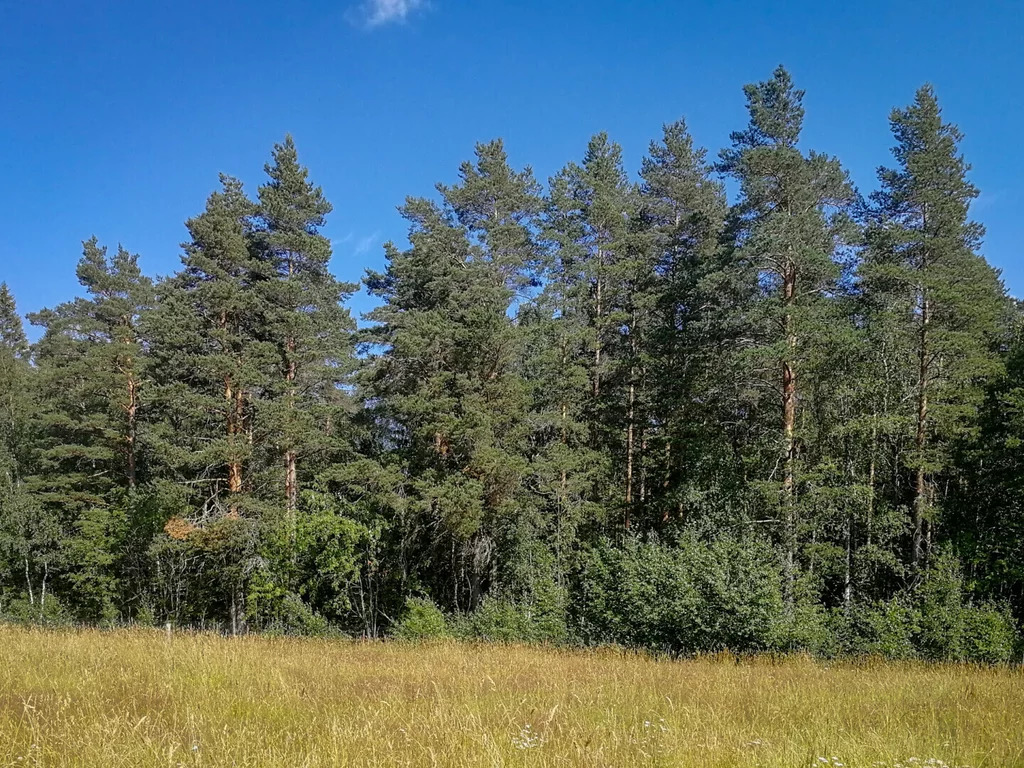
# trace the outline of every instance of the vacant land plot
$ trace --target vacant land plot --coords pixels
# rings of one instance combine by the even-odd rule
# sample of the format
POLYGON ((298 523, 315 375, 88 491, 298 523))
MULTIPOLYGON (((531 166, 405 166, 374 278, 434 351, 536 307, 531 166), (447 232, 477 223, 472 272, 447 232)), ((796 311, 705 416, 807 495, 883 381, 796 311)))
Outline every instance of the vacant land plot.
POLYGON ((672 662, 610 652, 575 652, 534 648, 452 644, 423 646, 299 639, 231 638, 138 631, 57 633, 0 627, 0 765, 77 766, 684 766, 1024 766, 1024 674, 1017 670, 907 664, 823 664, 800 659, 733 662, 725 659, 672 662))

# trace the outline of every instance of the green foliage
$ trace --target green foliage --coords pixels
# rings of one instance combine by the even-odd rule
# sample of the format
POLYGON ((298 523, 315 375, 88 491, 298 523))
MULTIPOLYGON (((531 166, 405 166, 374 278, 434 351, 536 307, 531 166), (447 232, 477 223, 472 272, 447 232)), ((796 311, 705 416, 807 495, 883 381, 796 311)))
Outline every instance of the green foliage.
POLYGON ((683 653, 729 649, 738 653, 779 648, 783 608, 779 568, 772 550, 761 539, 721 537, 709 543, 688 535, 674 545, 630 538, 621 549, 603 542, 587 554, 580 577, 578 601, 574 601, 580 635, 588 642, 606 642, 683 653))
POLYGON ((988 603, 974 603, 966 596, 959 561, 944 551, 923 572, 921 580, 915 587, 902 590, 889 600, 856 604, 836 616, 835 631, 846 653, 876 655, 892 659, 922 658, 932 660, 951 660, 993 663, 1009 661, 1013 656, 1017 635, 1014 619, 1007 610, 988 603))
POLYGON ((456 634, 482 640, 513 643, 565 643, 568 639, 564 599, 556 593, 540 594, 533 600, 516 600, 488 595, 472 613, 458 617, 455 623, 456 634))
POLYGON ((6 602, 0 611, 0 621, 6 621, 23 624, 34 624, 52 627, 64 627, 73 625, 74 617, 65 605, 61 602, 59 598, 52 595, 43 595, 31 599, 20 597, 6 602))
POLYGON ((919 631, 919 614, 903 594, 890 600, 853 606, 842 622, 840 630, 848 652, 863 655, 876 655, 891 659, 907 659, 916 657, 915 638, 919 631))
POLYGON ((974 431, 984 394, 984 382, 998 376, 1003 363, 996 351, 1008 301, 997 273, 978 253, 984 228, 970 218, 970 204, 980 194, 967 177, 969 167, 958 149, 963 137, 955 125, 944 122, 933 88, 924 85, 907 108, 893 110, 890 121, 896 144, 893 151, 898 167, 879 171, 881 187, 873 196, 875 207, 866 235, 869 247, 861 270, 871 306, 869 322, 875 333, 896 350, 897 365, 890 374, 905 394, 903 407, 894 414, 906 440, 912 436, 912 448, 902 461, 915 474, 914 497, 911 503, 911 559, 915 566, 925 557, 925 533, 936 517, 938 479, 949 467, 954 446, 974 431))
POLYGON ((987 663, 1006 663, 1013 659, 1019 640, 1018 628, 1008 609, 990 605, 969 605, 963 608, 963 630, 962 647, 965 658, 973 661, 987 663))
POLYGON ((392 628, 391 635, 396 638, 404 640, 429 640, 450 637, 452 633, 447 619, 439 607, 431 600, 427 598, 407 598, 404 613, 392 628))
POLYGON ((77 598, 76 603, 81 617, 111 624, 119 618, 119 611, 115 601, 120 589, 115 567, 117 556, 125 539, 125 522, 122 509, 101 508, 85 509, 75 522, 74 533, 65 541, 63 556, 74 566, 67 575, 67 579, 77 598))
POLYGON ((1016 631, 1013 620, 1006 610, 990 604, 973 604, 965 593, 962 573, 959 561, 949 553, 942 552, 927 569, 915 595, 920 617, 917 642, 923 657, 933 659, 951 659, 986 662, 1006 662, 1013 654, 1016 631))
POLYGON ((783 651, 996 662, 1015 658, 1024 602, 1024 316, 980 254, 982 228, 970 218, 974 188, 956 127, 945 121, 929 86, 891 116, 895 159, 866 205, 836 158, 803 147, 804 95, 783 67, 744 88, 748 119, 713 166, 681 121, 666 124, 633 179, 622 148, 602 132, 542 187, 529 167, 514 167, 501 140, 479 143, 452 183, 404 202, 408 241, 385 244, 383 269, 367 271, 363 283, 376 304, 358 330, 346 303, 357 286, 334 277, 352 268, 336 261, 325 229, 332 207, 288 136, 274 147, 254 197, 227 175, 187 226, 180 270, 154 284, 132 253, 85 240, 77 271, 83 296, 32 315, 43 336, 30 347, 9 288, 0 283, 0 615, 23 621, 131 622, 291 634, 474 638, 506 642, 611 643, 678 653, 783 651), (733 205, 717 172, 738 185, 733 205))
POLYGON ((946 553, 942 553, 926 570, 914 596, 920 617, 916 641, 925 658, 938 659, 946 658, 961 659, 965 654, 962 646, 963 634, 963 606, 964 600, 962 578, 957 560, 946 553))
MULTIPOLYGON (((292 592, 274 596, 271 610, 264 609, 261 616, 262 631, 272 634, 282 635, 323 636, 329 634, 331 629, 329 622, 318 614, 297 595, 292 592)), ((259 587, 253 587, 254 591, 250 592, 251 598, 259 587)))

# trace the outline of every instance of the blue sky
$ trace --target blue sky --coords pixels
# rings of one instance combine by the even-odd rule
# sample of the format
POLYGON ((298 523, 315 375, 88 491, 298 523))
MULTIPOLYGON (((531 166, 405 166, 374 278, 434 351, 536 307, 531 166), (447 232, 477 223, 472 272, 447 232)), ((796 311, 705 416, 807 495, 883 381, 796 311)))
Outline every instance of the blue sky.
MULTIPOLYGON (((1024 123, 1024 3, 987 0, 972 2, 685 2, 394 0, 247 0, 122 2, 54 0, 0 0, 0 180, 0 279, 9 282, 24 312, 72 298, 81 240, 95 234, 104 243, 140 252, 146 272, 165 275, 177 269, 184 219, 200 211, 220 172, 238 175, 254 194, 273 143, 291 131, 304 161, 335 207, 326 231, 335 243, 334 272, 350 281, 382 263, 381 243, 405 237, 405 225, 394 209, 408 195, 431 194, 436 181, 450 182, 476 141, 502 136, 515 165, 531 164, 541 180, 581 154, 591 133, 606 129, 622 146, 633 173, 662 123, 685 116, 697 141, 715 153, 746 120, 741 87, 784 63, 807 94, 804 146, 838 155, 864 193, 874 188, 876 166, 890 161, 889 110, 909 102, 920 83, 932 81, 947 115, 967 134, 963 148, 982 193, 974 213, 989 229, 983 253, 1000 268, 1012 293, 1024 297, 1024 154, 1019 127, 1024 123)), ((366 310, 366 297, 355 298, 354 309, 366 310)))

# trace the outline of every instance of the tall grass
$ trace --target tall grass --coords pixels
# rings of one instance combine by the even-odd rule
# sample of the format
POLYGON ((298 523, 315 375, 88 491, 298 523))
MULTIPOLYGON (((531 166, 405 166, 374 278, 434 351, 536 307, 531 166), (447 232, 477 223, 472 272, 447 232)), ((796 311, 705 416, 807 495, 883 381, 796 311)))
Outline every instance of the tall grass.
POLYGON ((826 664, 803 659, 734 661, 726 658, 676 662, 614 652, 455 644, 419 645, 181 634, 170 638, 150 630, 53 632, 0 626, 0 766, 91 766, 710 766, 915 765, 1024 766, 1024 675, 1019 670, 947 665, 872 663, 826 664))

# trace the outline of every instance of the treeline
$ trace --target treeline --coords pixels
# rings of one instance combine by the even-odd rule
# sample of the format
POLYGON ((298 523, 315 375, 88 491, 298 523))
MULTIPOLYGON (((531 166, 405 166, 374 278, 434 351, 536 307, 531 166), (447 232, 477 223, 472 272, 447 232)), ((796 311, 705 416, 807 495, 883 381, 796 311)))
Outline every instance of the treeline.
POLYGON ((180 272, 156 281, 142 273, 135 254, 87 240, 77 271, 84 296, 30 316, 42 338, 30 346, 6 286, 0 295, 0 614, 11 620, 164 623, 242 631, 462 634, 492 638, 637 645, 684 653, 722 648, 990 660, 1013 658, 1024 599, 1024 314, 978 251, 983 233, 968 211, 975 197, 956 127, 944 121, 930 87, 889 116, 896 146, 875 193, 863 199, 836 158, 801 147, 802 95, 781 67, 768 80, 744 88, 750 119, 714 161, 693 142, 682 121, 666 125, 631 180, 618 146, 602 133, 542 188, 529 169, 511 168, 500 140, 484 144, 433 197, 407 199, 408 246, 386 245, 387 266, 363 279, 378 304, 358 329, 345 304, 358 285, 339 282, 328 269, 332 246, 321 230, 332 207, 300 163, 291 138, 276 147, 254 198, 229 176, 188 225, 180 272), (739 192, 730 205, 723 184, 728 178, 739 192))

